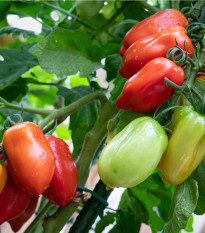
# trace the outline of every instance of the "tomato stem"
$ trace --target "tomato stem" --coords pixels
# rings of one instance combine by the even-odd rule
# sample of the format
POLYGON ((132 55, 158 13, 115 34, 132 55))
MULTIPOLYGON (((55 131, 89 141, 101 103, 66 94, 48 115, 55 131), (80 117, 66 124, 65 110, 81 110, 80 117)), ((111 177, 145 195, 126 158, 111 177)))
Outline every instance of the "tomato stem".
POLYGON ((182 86, 180 86, 176 84, 167 78, 165 76, 164 81, 164 83, 168 84, 173 87, 174 87, 177 92, 180 93, 184 90, 183 89, 182 86))
POLYGON ((56 10, 66 15, 67 16, 71 16, 74 20, 78 22, 87 28, 91 30, 95 30, 95 28, 94 28, 90 25, 88 24, 84 21, 79 18, 75 15, 70 12, 72 11, 68 11, 64 9, 59 7, 56 5, 51 4, 45 1, 42 1, 42 3, 48 7, 56 10))
POLYGON ((26 233, 30 233, 33 229, 43 216, 50 208, 50 207, 54 205, 53 204, 52 202, 48 202, 44 208, 42 210, 37 216, 27 229, 23 232, 26 233))
POLYGON ((53 110, 47 110, 39 108, 28 107, 24 107, 22 104, 21 106, 19 105, 12 104, 5 100, 4 98, 0 97, 0 101, 1 105, 0 104, 0 109, 10 109, 29 112, 36 114, 38 114, 46 116, 53 112, 53 110))
POLYGON ((172 5, 172 8, 178 10, 180 9, 180 0, 173 0, 171 1, 172 5))
POLYGON ((101 106, 102 106, 108 101, 106 97, 103 93, 98 92, 94 92, 94 93, 89 94, 83 97, 67 106, 63 108, 55 110, 42 121, 39 126, 43 129, 45 126, 49 124, 52 120, 62 117, 66 117, 78 110, 79 108, 88 103, 94 100, 98 100, 97 99, 101 102, 101 106))

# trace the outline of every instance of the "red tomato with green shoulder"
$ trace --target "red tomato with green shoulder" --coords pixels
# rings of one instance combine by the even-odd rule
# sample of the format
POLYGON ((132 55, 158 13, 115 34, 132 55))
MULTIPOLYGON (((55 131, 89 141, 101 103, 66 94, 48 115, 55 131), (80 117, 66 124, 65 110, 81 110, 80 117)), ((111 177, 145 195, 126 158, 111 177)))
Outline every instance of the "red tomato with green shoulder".
POLYGON ((120 51, 120 55, 123 57, 126 51, 132 44, 138 40, 148 36, 152 35, 172 26, 181 26, 185 28, 188 26, 188 21, 186 17, 179 11, 174 9, 167 9, 162 11, 161 11, 145 19, 137 24, 128 31, 123 40, 123 42, 120 51))
POLYGON ((46 198, 58 205, 60 206, 64 206, 70 202, 74 197, 76 192, 78 181, 78 174, 76 166, 71 154, 68 146, 65 142, 65 141, 61 139, 51 135, 47 135, 46 138, 54 154, 55 158, 55 165, 56 163, 54 174, 51 182, 49 186, 45 191, 43 194, 46 198))
POLYGON ((29 122, 23 122, 15 125, 6 130, 3 136, 3 143, 4 149, 7 155, 8 169, 14 181, 20 189, 31 194, 42 194, 49 185, 52 179, 54 173, 55 165, 54 156, 52 151, 41 129, 36 124, 29 122))
POLYGON ((173 26, 153 35, 149 36, 139 40, 130 46, 124 55, 122 63, 119 70, 120 75, 125 78, 129 78, 136 73, 147 63, 153 59, 160 57, 166 57, 168 50, 176 46, 176 40, 179 47, 184 50, 186 49, 190 58, 192 58, 194 54, 195 50, 190 38, 187 35, 184 28, 179 26, 173 26), (184 46, 185 43, 185 48, 184 46))

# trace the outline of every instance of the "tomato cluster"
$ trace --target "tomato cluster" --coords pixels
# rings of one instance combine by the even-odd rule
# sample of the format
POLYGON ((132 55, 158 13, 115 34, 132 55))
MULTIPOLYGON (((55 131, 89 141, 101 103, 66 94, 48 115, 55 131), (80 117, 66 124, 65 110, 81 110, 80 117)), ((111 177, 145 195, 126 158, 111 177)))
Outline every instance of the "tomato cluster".
POLYGON ((61 139, 54 136, 45 136, 41 129, 36 124, 28 122, 23 122, 15 125, 6 130, 3 136, 3 145, 7 158, 5 162, 0 165, 0 176, 1 180, 0 189, 0 224, 6 221, 10 222, 11 228, 17 232, 33 213, 36 207, 38 199, 38 195, 42 194, 42 195, 55 204, 60 206, 64 206, 70 202, 74 197, 76 192, 78 181, 78 174, 76 166, 69 149, 68 145, 61 139))
MULTIPOLYGON (((119 187, 132 187, 138 184, 147 178, 154 170, 158 166, 162 173, 162 178, 165 183, 177 185, 185 181, 198 165, 204 157, 205 145, 205 117, 196 112, 191 105, 188 106, 184 105, 176 109, 172 117, 172 123, 169 129, 173 133, 168 137, 163 128, 159 123, 150 117, 144 116, 131 121, 125 128, 112 138, 102 152, 98 163, 99 175, 108 188, 119 187)), ((123 58, 119 71, 121 76, 128 79, 124 86, 123 91, 117 99, 116 104, 118 108, 139 113, 147 113, 155 110, 175 93, 175 88, 169 85, 164 82, 165 78, 169 79, 175 86, 182 86, 184 82, 184 69, 165 57, 168 50, 177 45, 181 50, 186 50, 189 57, 193 57, 195 50, 190 38, 187 35, 185 29, 188 25, 188 21, 179 11, 171 9, 167 9, 152 16, 139 23, 135 26, 125 35, 121 49, 120 54, 123 58)), ((197 75, 197 77, 203 79, 203 75, 197 75)), ((204 70, 199 71, 203 74, 204 70)))
POLYGON ((189 57, 192 58, 195 50, 190 38, 187 35, 185 29, 188 25, 188 21, 182 13, 173 9, 166 9, 144 20, 128 31, 124 38, 120 53, 123 58, 123 60, 119 70, 121 76, 128 79, 121 94, 117 99, 116 104, 118 108, 140 113, 146 113, 157 109, 160 105, 171 97, 175 93, 175 89, 169 85, 164 83, 164 79, 165 77, 176 84, 180 86, 184 83, 184 73, 183 69, 166 58, 166 55, 169 49, 176 47, 176 42, 179 48, 187 51, 189 57))

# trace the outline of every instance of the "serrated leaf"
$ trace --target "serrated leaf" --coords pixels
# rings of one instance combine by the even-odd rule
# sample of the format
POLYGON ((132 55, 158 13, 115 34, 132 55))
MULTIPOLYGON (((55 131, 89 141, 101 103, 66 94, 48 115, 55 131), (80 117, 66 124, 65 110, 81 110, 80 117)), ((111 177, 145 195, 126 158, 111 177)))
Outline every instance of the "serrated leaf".
MULTIPOLYGON (((78 152, 81 149, 84 138, 86 134, 93 126, 97 118, 97 111, 95 101, 84 106, 83 106, 76 112, 71 115, 69 128, 71 131, 72 140, 74 145, 74 153, 78 152)), ((58 87, 58 94, 64 97, 65 99, 65 104, 67 105, 80 98, 90 93, 90 91, 91 91, 89 86, 78 86, 72 89, 68 89, 62 86, 58 87)))
POLYGON ((190 178, 181 184, 177 186, 176 187, 174 195, 169 214, 169 218, 163 230, 163 233, 176 233, 185 228, 190 217, 196 206, 198 197, 198 187, 197 183, 194 179, 190 178))
POLYGON ((75 74, 79 72, 81 77, 86 77, 93 72, 102 67, 100 60, 102 56, 102 52, 100 48, 92 44, 91 38, 86 32, 82 31, 77 31, 73 32, 65 29, 57 28, 39 43, 31 48, 30 51, 33 55, 37 57, 41 66, 45 70, 50 73, 54 73, 59 76, 62 77, 75 74))
POLYGON ((24 38, 30 37, 31 38, 36 38, 37 36, 34 32, 21 29, 8 26, 7 27, 1 28, 0 31, 0 37, 4 35, 5 34, 11 34, 12 32, 12 37, 14 38, 20 36, 22 34, 24 38))
POLYGON ((0 90, 1 90, 16 80, 24 73, 32 67, 38 64, 38 63, 37 59, 33 56, 25 49, 23 49, 20 51, 9 49, 1 49, 0 52, 0 90))
POLYGON ((196 208, 194 212, 195 214, 200 215, 204 214, 205 212, 205 159, 204 157, 202 161, 199 165, 193 173, 192 172, 192 177, 198 182, 198 186, 199 196, 196 208))
POLYGON ((120 65, 122 61, 122 59, 119 54, 113 54, 108 56, 107 55, 105 62, 105 69, 107 72, 107 80, 108 82, 114 79, 114 77, 115 79, 118 72, 120 65))
POLYGON ((95 233, 102 233, 105 228, 106 227, 113 223, 114 223, 116 217, 116 213, 107 212, 105 216, 97 223, 95 229, 95 233))

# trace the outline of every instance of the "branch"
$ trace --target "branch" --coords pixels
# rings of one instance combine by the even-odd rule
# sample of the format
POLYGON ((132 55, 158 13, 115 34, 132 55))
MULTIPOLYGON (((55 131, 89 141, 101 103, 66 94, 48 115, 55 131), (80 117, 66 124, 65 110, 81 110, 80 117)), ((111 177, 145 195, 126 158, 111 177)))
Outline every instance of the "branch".
POLYGON ((47 116, 53 112, 53 110, 47 110, 39 108, 27 107, 22 106, 24 105, 18 105, 12 104, 5 100, 4 98, 0 97, 0 103, 3 103, 0 105, 0 109, 11 109, 21 111, 32 112, 30 113, 38 114, 42 115, 47 116))
POLYGON ((51 122, 51 121, 60 117, 65 117, 71 114, 76 111, 81 107, 86 104, 92 101, 97 99, 100 100, 102 106, 103 105, 108 101, 106 97, 103 93, 98 92, 94 92, 94 93, 89 94, 83 97, 67 106, 63 108, 56 110, 44 119, 40 124, 40 128, 43 128, 51 122))
POLYGON ((45 1, 42 1, 42 3, 50 8, 57 10, 62 13, 68 16, 70 16, 78 22, 84 26, 91 30, 95 30, 95 28, 94 28, 90 25, 88 24, 84 21, 80 19, 75 15, 71 13, 71 12, 57 6, 49 3, 45 1))

